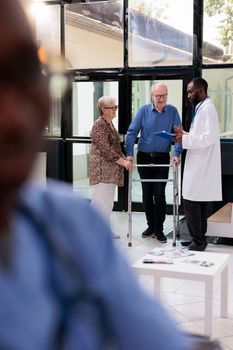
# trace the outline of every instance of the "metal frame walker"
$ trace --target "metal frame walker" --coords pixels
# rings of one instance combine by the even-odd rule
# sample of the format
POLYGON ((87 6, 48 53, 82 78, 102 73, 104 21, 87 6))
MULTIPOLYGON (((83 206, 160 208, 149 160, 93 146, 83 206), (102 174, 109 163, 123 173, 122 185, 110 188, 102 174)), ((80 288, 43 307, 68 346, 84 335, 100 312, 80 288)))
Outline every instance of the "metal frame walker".
MULTIPOLYGON (((134 180, 134 182, 173 182, 173 240, 172 245, 176 247, 176 239, 178 235, 179 227, 179 200, 178 177, 178 167, 175 162, 172 164, 134 164, 135 167, 173 167, 173 176, 172 178, 164 179, 146 179, 134 180)), ((128 218, 129 216, 128 223, 128 246, 131 247, 132 245, 132 183, 133 181, 132 176, 132 172, 129 172, 128 191, 128 218)))

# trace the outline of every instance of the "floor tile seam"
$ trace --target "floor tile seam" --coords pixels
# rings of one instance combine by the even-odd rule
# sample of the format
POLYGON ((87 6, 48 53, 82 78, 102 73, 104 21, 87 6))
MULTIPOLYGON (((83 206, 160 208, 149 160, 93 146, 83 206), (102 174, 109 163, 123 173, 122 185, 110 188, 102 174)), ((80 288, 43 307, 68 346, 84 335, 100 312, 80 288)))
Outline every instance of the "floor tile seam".
MULTIPOLYGON (((197 317, 198 318, 191 319, 189 318, 190 316, 187 316, 187 314, 183 314, 182 311, 177 310, 176 307, 173 306, 172 308, 176 310, 175 311, 181 314, 181 317, 182 315, 185 319, 186 318, 188 317, 188 319, 190 322, 205 322, 205 312, 202 317, 201 315, 201 318, 197 317)), ((218 315, 215 316, 213 316, 213 319, 217 319, 221 317, 218 315)), ((188 305, 187 303, 186 306, 188 305)), ((195 302, 194 304, 196 304, 195 302)))
MULTIPOLYGON (((226 322, 229 321, 233 321, 232 319, 228 319, 227 317, 227 319, 219 316, 220 315, 216 316, 217 315, 213 316, 213 329, 214 331, 214 327, 218 330, 221 328, 219 327, 214 325, 214 321, 221 320, 219 321, 225 320, 226 322)), ((194 324, 200 322, 204 323, 203 324, 203 328, 204 327, 205 319, 206 318, 202 319, 198 320, 199 319, 192 320, 192 321, 194 324)), ((225 336, 232 337, 233 337, 233 332, 232 335, 227 335, 225 336)), ((219 337, 218 338, 219 340, 219 337)))
POLYGON ((188 305, 192 306, 190 305, 200 304, 204 304, 205 307, 205 300, 203 299, 204 300, 192 302, 179 305, 177 305, 175 306, 179 306, 178 307, 183 305, 188 306, 188 305))
POLYGON ((188 305, 200 303, 203 303, 204 301, 205 300, 200 300, 192 302, 191 303, 187 301, 186 302, 171 304, 165 299, 163 299, 168 305, 176 307, 174 306, 181 306, 186 305, 184 306, 188 305))
POLYGON ((228 338, 232 338, 232 347, 233 345, 233 333, 232 335, 222 336, 218 337, 219 340, 226 340, 228 338))
POLYGON ((173 312, 176 313, 180 316, 184 318, 186 321, 182 321, 178 322, 179 323, 185 323, 187 321, 188 322, 192 322, 192 320, 188 320, 190 319, 186 317, 188 316, 182 314, 181 312, 175 309, 176 308, 170 305, 165 302, 165 304, 169 306, 168 308, 168 312, 170 308, 171 310, 172 308, 171 313, 173 312))
POLYGON ((183 281, 181 285, 177 286, 176 290, 175 288, 175 293, 178 293, 179 295, 178 290, 183 287, 186 283, 186 280, 181 280, 183 281))
POLYGON ((200 295, 196 296, 191 296, 188 294, 183 293, 179 293, 179 291, 177 294, 177 290, 175 293, 171 292, 167 292, 165 293, 175 294, 182 297, 191 297, 200 298, 201 300, 199 301, 204 301, 205 300, 205 296, 198 296, 200 295))
MULTIPOLYGON (((198 328, 198 331, 200 331, 201 334, 202 333, 204 336, 204 328, 198 325, 194 324, 194 323, 193 321, 190 321, 186 322, 181 322, 177 324, 181 326, 187 324, 191 324, 198 328)), ((194 334, 199 334, 199 333, 197 333, 197 331, 193 331, 195 332, 187 331, 190 333, 194 334)))
MULTIPOLYGON (((200 319, 198 318, 192 319, 191 320, 189 316, 185 315, 174 307, 171 307, 173 310, 175 312, 181 316, 186 320, 188 321, 186 322, 192 322, 192 323, 196 322, 205 321, 205 318, 200 318, 200 319)), ((180 324, 185 323, 185 321, 181 321, 179 322, 180 324)))
POLYGON ((224 342, 224 338, 226 337, 219 337, 217 338, 222 345, 224 345, 224 350, 227 350, 225 349, 229 350, 233 350, 233 344, 232 342, 232 347, 230 347, 226 344, 224 342))
MULTIPOLYGON (((192 306, 196 304, 203 304, 199 307, 203 307, 203 316, 205 316, 205 302, 204 300, 200 302, 186 303, 188 304, 186 304, 174 306, 172 306, 176 308, 176 307, 180 308, 180 306, 182 307, 183 306, 187 307, 188 306, 192 306)), ((228 320, 229 318, 220 317, 220 311, 218 306, 214 305, 213 312, 216 314, 212 317, 215 318, 219 318, 228 320)))

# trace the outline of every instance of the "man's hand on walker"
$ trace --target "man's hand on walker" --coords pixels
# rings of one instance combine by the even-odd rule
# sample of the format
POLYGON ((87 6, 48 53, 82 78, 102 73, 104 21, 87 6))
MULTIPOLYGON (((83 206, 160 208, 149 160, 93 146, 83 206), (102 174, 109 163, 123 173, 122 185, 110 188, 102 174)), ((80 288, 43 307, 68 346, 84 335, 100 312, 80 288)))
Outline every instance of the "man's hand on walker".
POLYGON ((181 164, 180 163, 180 157, 176 156, 175 155, 172 159, 172 162, 176 164, 177 165, 181 164))

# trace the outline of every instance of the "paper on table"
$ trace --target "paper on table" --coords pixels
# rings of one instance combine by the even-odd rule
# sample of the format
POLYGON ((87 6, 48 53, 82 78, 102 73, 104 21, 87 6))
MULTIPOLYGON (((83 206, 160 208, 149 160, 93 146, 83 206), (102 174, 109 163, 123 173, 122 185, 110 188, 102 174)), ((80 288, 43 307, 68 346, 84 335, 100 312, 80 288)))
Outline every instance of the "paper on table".
POLYGON ((191 251, 188 250, 188 248, 180 248, 180 249, 168 247, 166 248, 156 248, 149 252, 150 255, 159 256, 163 255, 168 258, 180 258, 195 255, 195 253, 191 251))
POLYGON ((165 132, 167 131, 158 131, 160 132, 155 132, 155 135, 161 137, 171 140, 172 140, 175 135, 176 134, 165 132))

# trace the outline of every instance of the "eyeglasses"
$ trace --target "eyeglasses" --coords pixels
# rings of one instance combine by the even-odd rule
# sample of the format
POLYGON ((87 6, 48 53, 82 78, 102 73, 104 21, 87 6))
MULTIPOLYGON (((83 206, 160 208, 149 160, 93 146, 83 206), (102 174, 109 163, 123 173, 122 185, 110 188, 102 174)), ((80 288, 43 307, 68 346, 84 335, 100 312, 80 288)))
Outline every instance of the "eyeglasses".
POLYGON ((111 107, 103 107, 106 109, 112 109, 110 110, 116 111, 118 108, 118 106, 115 106, 111 107))
POLYGON ((164 95, 155 95, 153 96, 157 99, 162 99, 163 97, 163 99, 167 97, 167 94, 162 94, 164 95))

